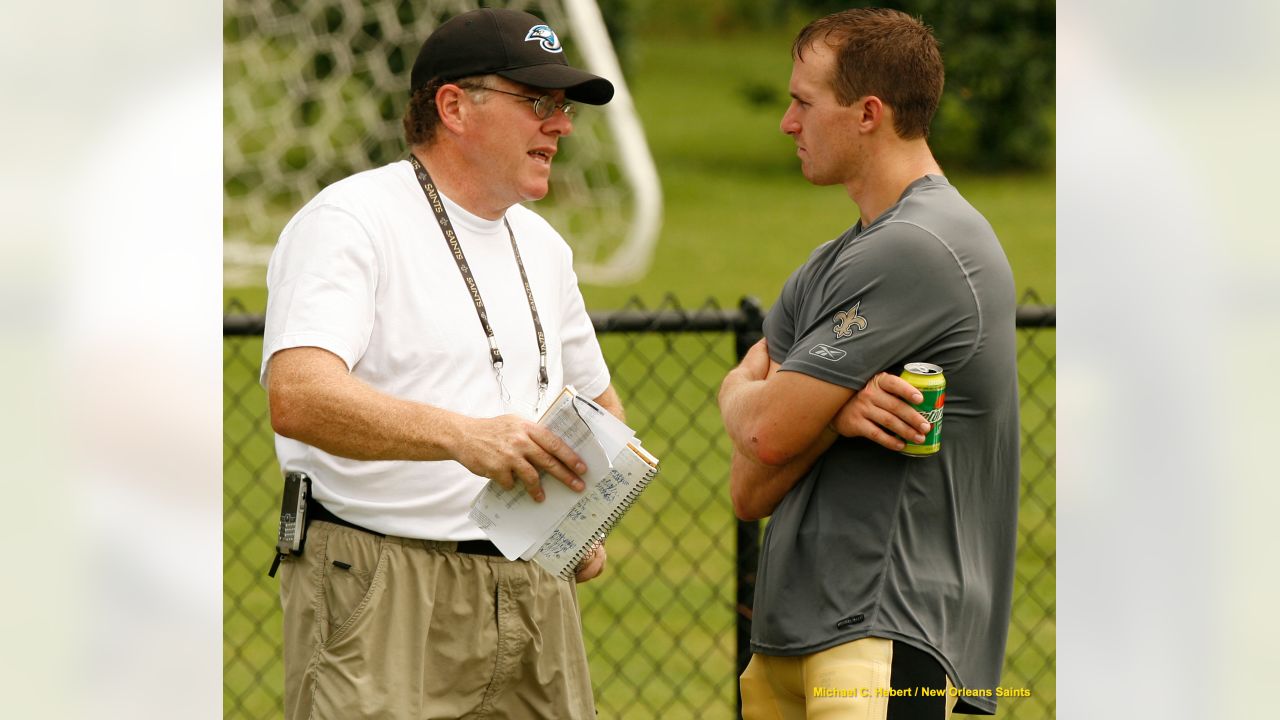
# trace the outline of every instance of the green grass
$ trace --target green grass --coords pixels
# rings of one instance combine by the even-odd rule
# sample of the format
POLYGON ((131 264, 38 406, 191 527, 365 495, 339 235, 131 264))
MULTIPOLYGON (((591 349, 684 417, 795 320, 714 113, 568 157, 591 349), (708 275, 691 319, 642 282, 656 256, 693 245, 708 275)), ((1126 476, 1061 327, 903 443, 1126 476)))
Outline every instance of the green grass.
MULTIPOLYGON (((715 389, 732 360, 729 336, 601 337, 632 424, 664 462, 661 476, 611 538, 608 576, 581 588, 583 614, 601 718, 732 717, 734 696, 734 525, 725 489, 728 449, 714 404, 715 389)), ((856 209, 840 188, 813 188, 799 174, 790 140, 776 130, 785 105, 790 29, 771 34, 712 38, 637 37, 630 82, 663 182, 665 214, 651 272, 637 283, 619 287, 583 286, 591 310, 619 308, 635 295, 651 306, 670 291, 688 308, 710 298, 727 307, 750 294, 771 305, 786 278, 817 244, 837 235, 857 219, 856 209)), ((264 574, 270 560, 278 478, 262 393, 255 384, 261 341, 229 339, 226 346, 225 585, 225 704, 229 717, 277 717, 281 682, 277 585, 264 574)), ((1020 333, 1024 433, 1023 494, 1017 593, 1004 685, 1031 687, 1033 698, 1002 700, 1000 718, 1052 718, 1054 705, 1054 332, 1020 333)), ((1054 178, 1050 175, 984 177, 954 173, 950 179, 991 222, 1006 248, 1019 289, 1035 289, 1044 303, 1054 303, 1054 178)), ((266 304, 262 287, 229 290, 225 296, 258 313, 266 304)))

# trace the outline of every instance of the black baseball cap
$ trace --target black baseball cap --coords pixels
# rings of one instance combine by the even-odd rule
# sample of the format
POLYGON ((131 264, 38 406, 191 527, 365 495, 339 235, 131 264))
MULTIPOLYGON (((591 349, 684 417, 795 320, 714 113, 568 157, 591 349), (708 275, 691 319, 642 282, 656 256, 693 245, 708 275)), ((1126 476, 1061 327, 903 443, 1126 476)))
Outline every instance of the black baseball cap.
POLYGON ((570 66, 564 56, 563 48, 557 35, 544 21, 529 13, 507 9, 485 8, 458 15, 439 26, 425 41, 412 68, 411 93, 437 79, 448 81, 475 75, 493 74, 537 88, 564 89, 568 100, 602 106, 612 98, 615 88, 609 80, 570 66))

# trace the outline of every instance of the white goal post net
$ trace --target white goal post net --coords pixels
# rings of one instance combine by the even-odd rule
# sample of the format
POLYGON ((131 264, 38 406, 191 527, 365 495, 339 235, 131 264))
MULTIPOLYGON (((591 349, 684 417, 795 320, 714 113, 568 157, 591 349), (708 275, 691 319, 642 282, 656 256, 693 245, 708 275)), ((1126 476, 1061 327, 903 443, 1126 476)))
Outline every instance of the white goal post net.
MULTIPOLYGON (((348 175, 406 157, 401 121, 408 98, 409 73, 421 43, 440 22, 483 3, 464 0, 227 0, 224 6, 224 286, 262 286, 269 253, 288 218, 323 187, 348 175)), ((583 282, 617 285, 637 279, 647 271, 661 220, 661 195, 655 167, 605 25, 595 0, 514 1, 483 4, 521 9, 542 17, 564 38, 570 61, 612 81, 617 91, 612 101, 603 107, 585 106, 574 120, 575 130, 557 153, 549 195, 534 206, 574 247, 576 269, 583 282)))

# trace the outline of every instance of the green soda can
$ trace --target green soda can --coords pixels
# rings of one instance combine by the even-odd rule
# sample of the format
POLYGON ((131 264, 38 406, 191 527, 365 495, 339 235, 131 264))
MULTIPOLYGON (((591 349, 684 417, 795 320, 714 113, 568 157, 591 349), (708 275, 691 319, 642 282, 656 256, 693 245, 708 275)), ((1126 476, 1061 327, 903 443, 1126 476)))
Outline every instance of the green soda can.
POLYGON ((900 453, 910 457, 926 457, 936 454, 940 449, 940 436, 944 407, 946 383, 942 368, 934 364, 917 362, 905 364, 901 377, 922 393, 923 401, 913 407, 931 424, 931 429, 925 436, 924 442, 919 444, 907 441, 904 448, 900 453))

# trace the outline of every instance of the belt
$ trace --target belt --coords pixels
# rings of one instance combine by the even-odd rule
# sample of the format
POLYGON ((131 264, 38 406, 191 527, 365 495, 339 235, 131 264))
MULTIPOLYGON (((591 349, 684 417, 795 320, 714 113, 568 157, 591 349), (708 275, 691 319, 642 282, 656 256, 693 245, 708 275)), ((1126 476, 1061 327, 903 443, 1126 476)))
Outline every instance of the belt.
MULTIPOLYGON (((308 521, 324 521, 385 538, 385 534, 368 529, 345 520, 333 514, 318 501, 309 496, 307 509, 308 521)), ((502 556, 501 551, 491 542, 487 540, 466 540, 457 542, 456 552, 466 554, 489 556, 502 556)))

